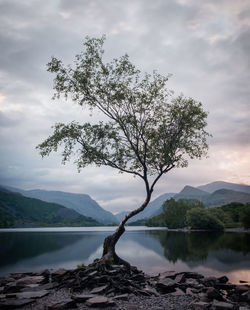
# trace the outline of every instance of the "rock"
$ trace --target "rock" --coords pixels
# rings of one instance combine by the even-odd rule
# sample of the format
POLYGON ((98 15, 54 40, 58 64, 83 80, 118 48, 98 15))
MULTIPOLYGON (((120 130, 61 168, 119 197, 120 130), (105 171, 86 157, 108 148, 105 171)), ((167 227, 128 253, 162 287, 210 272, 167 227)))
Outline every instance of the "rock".
POLYGON ((86 304, 90 307, 104 307, 111 306, 115 305, 115 302, 111 299, 104 296, 99 296, 92 298, 88 300, 87 300, 86 304))
POLYGON ((75 295, 71 296, 72 298, 73 299, 78 303, 84 302, 91 298, 93 298, 97 296, 93 294, 84 295, 86 294, 78 294, 80 295, 75 295))
POLYGON ((164 278, 166 279, 159 280, 156 284, 156 286, 157 290, 161 292, 162 293, 171 293, 175 291, 176 283, 175 281, 169 278, 164 278))
POLYGON ((175 288, 175 290, 172 294, 171 292, 171 295, 176 296, 181 296, 186 294, 180 289, 179 288, 175 288))
POLYGON ((193 296, 198 295, 193 292, 193 288, 192 290, 189 286, 186 290, 186 294, 189 295, 193 296))
POLYGON ((59 285, 55 282, 51 283, 49 283, 41 285, 37 285, 30 287, 30 285, 26 286, 25 288, 21 289, 21 292, 39 291, 44 290, 50 290, 57 287, 59 285))
POLYGON ((151 287, 147 287, 143 290, 149 293, 151 295, 153 295, 157 297, 160 296, 158 292, 157 292, 155 288, 151 287))
POLYGON ((35 300, 31 299, 16 299, 12 300, 8 300, 2 301, 0 303, 0 308, 1 310, 6 309, 16 309, 16 308, 24 306, 29 304, 33 302, 35 300))
POLYGON ((186 272, 184 273, 185 277, 185 278, 200 279, 204 278, 204 276, 196 272, 186 272))
POLYGON ((171 278, 173 279, 179 274, 174 271, 167 271, 165 272, 164 272, 159 275, 159 279, 171 278))
POLYGON ((215 277, 205 277, 201 280, 202 282, 202 284, 208 287, 214 287, 218 282, 217 278, 215 277))
POLYGON ((214 286, 217 290, 218 289, 229 291, 235 289, 236 285, 228 283, 222 284, 224 283, 217 283, 213 285, 210 286, 214 286))
POLYGON ((174 279, 176 283, 181 283, 185 281, 185 277, 183 273, 179 274, 174 278, 176 279, 174 279))
POLYGON ((240 299, 241 301, 250 302, 250 290, 248 291, 247 291, 241 294, 240 299))
POLYGON ((198 302, 194 302, 191 304, 193 308, 197 310, 201 310, 208 309, 210 306, 210 304, 206 302, 200 301, 198 302))
POLYGON ((6 297, 6 295, 4 294, 0 294, 0 299, 5 299, 6 297))
POLYGON ((108 287, 108 285, 103 285, 105 286, 97 287, 95 288, 90 291, 90 294, 96 294, 103 293, 108 287))
POLYGON ((49 306, 48 305, 48 310, 58 310, 56 309, 60 310, 72 308, 77 308, 76 302, 74 300, 70 299, 66 299, 64 300, 59 303, 55 303, 49 306))
POLYGON ((120 300, 128 300, 129 294, 123 294, 115 296, 114 295, 113 299, 120 300))
POLYGON ((96 276, 95 275, 99 273, 96 271, 94 271, 88 274, 90 277, 96 276))
POLYGON ((240 280, 239 283, 248 283, 250 281, 240 280))
POLYGON ((239 292, 239 293, 243 293, 249 291, 250 289, 250 287, 247 285, 236 285, 235 290, 239 292))
POLYGON ((66 274, 68 270, 64 269, 65 268, 61 268, 52 273, 53 276, 62 276, 66 274))
POLYGON ((25 286, 23 285, 17 285, 15 281, 14 283, 10 283, 9 285, 6 285, 3 291, 4 294, 16 293, 21 291, 25 286))
POLYGON ((206 292, 208 299, 212 300, 215 299, 219 301, 222 301, 223 299, 222 295, 219 292, 219 291, 212 287, 209 287, 206 292))
POLYGON ((197 280, 192 278, 188 278, 185 280, 185 284, 187 284, 189 286, 195 286, 199 284, 197 280))
POLYGON ((36 284, 40 283, 44 281, 44 276, 26 276, 22 278, 21 278, 18 280, 16 282, 17 285, 23 285, 36 284))
POLYGON ((229 281, 228 277, 224 276, 222 276, 217 279, 219 283, 227 283, 229 281))
POLYGON ((49 294, 49 291, 47 290, 41 290, 39 291, 34 291, 17 293, 16 296, 18 299, 27 298, 27 299, 40 298, 49 294))
POLYGON ((212 308, 210 309, 215 310, 233 310, 235 308, 233 304, 226 302, 218 301, 214 300, 212 304, 212 308))

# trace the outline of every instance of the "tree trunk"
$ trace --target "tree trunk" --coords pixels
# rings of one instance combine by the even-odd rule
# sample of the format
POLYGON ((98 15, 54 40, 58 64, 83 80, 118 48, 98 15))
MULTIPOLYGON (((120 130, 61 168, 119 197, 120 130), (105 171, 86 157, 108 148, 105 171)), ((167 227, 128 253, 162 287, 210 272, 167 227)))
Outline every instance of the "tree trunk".
POLYGON ((147 197, 143 204, 137 209, 133 211, 126 215, 117 228, 113 234, 106 237, 103 244, 103 254, 101 260, 103 263, 108 264, 114 263, 115 264, 123 264, 129 268, 130 264, 122 259, 116 254, 115 249, 116 244, 122 235, 125 231, 125 223, 132 217, 141 212, 145 209, 149 202, 151 197, 151 193, 148 193, 147 197))

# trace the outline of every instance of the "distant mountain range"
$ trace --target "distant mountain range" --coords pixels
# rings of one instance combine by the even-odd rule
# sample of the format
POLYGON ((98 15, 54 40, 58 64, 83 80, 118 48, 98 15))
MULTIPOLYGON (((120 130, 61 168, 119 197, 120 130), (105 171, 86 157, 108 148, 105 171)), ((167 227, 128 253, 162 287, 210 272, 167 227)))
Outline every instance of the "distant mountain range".
MULTIPOLYGON (((196 187, 189 186, 185 186, 179 193, 167 193, 160 196, 154 200, 147 206, 145 210, 134 217, 128 222, 135 222, 135 221, 152 217, 157 215, 162 212, 162 206, 163 202, 170 198, 174 198, 175 200, 182 199, 197 199, 203 202, 206 207, 216 206, 220 206, 232 202, 238 202, 245 203, 250 202, 250 186, 219 181, 196 187)), ((117 219, 120 221, 128 212, 123 212, 116 215, 117 219)))
MULTIPOLYGON (((206 207, 223 205, 232 202, 239 202, 243 203, 250 202, 250 186, 219 181, 218 181, 197 187, 186 186, 178 193, 166 193, 156 198, 155 200, 151 201, 145 210, 129 220, 130 223, 138 220, 152 217, 161 213, 162 211, 162 206, 163 202, 172 197, 177 200, 182 198, 191 199, 197 199, 203 202, 206 207)), ((7 186, 0 186, 0 189, 14 193, 19 193, 26 197, 38 199, 47 202, 55 203, 75 211, 79 214, 93 219, 98 222, 105 224, 116 224, 120 222, 128 212, 124 211, 115 215, 105 210, 95 201, 88 195, 84 194, 79 194, 57 191, 50 191, 37 189, 33 190, 24 190, 7 186)))
POLYGON ((91 218, 81 215, 75 211, 54 203, 48 203, 37 199, 24 197, 22 194, 17 193, 13 193, 9 191, 2 189, 0 192, 0 228, 17 227, 36 227, 59 226, 100 226, 101 224, 91 218))
POLYGON ((105 210, 99 206, 99 204, 88 195, 84 194, 78 194, 59 191, 50 191, 37 189, 33 190, 24 190, 12 187, 6 186, 0 186, 1 187, 9 191, 19 193, 26 197, 34 198, 42 200, 46 202, 56 203, 61 205, 67 208, 75 210, 78 213, 87 217, 90 217, 99 222, 105 224, 117 224, 118 222, 116 217, 112 213, 105 210))

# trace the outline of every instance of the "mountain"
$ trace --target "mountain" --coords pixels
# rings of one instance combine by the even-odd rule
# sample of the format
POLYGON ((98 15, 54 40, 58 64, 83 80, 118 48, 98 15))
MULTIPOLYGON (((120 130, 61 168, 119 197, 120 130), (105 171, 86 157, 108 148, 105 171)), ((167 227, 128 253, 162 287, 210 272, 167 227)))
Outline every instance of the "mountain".
POLYGON ((38 199, 30 198, 25 197, 18 193, 13 193, 6 191, 0 191, 0 228, 13 227, 34 227, 40 226, 44 227, 49 226, 94 226, 101 225, 97 221, 79 214, 75 211, 54 203, 49 203, 42 201, 38 199))
POLYGON ((211 194, 204 200, 204 204, 209 207, 210 206, 219 206, 233 202, 247 203, 250 202, 250 194, 242 192, 225 189, 220 189, 211 194))
POLYGON ((37 189, 33 190, 25 190, 4 186, 8 190, 14 192, 18 192, 27 197, 39 199, 48 202, 57 203, 67 208, 73 209, 80 214, 89 217, 93 218, 95 220, 104 224, 112 224, 117 223, 117 219, 112 213, 105 210, 99 206, 99 204, 88 195, 84 194, 79 194, 57 191, 50 191, 37 189))
MULTIPOLYGON (((172 198, 175 194, 176 193, 166 193, 162 195, 156 198, 156 199, 149 203, 147 207, 140 213, 135 216, 129 220, 128 219, 128 223, 131 223, 141 219, 149 218, 162 212, 162 205, 165 200, 172 198)), ((129 211, 125 212, 122 212, 116 215, 117 219, 121 218, 122 219, 129 211)))
POLYGON ((125 211, 115 214, 115 216, 118 221, 118 222, 122 222, 120 221, 125 217, 128 212, 129 214, 129 211, 125 211))
POLYGON ((207 192, 210 193, 212 193, 218 190, 223 189, 233 190, 236 191, 248 193, 250 194, 250 186, 248 185, 238 184, 226 182, 221 181, 217 181, 205 185, 199 186, 197 188, 207 192))
POLYGON ((238 191, 226 189, 221 189, 217 190, 212 193, 209 193, 199 188, 195 188, 190 186, 185 186, 181 192, 177 194, 173 197, 175 200, 184 199, 195 199, 199 200, 204 203, 204 205, 208 207, 213 206, 220 206, 224 204, 227 204, 231 202, 236 202, 245 203, 250 202, 250 194, 238 191))
POLYGON ((209 193, 191 186, 185 186, 179 193, 174 196, 175 201, 176 200, 181 199, 195 199, 202 200, 202 201, 208 197, 209 195, 209 193))

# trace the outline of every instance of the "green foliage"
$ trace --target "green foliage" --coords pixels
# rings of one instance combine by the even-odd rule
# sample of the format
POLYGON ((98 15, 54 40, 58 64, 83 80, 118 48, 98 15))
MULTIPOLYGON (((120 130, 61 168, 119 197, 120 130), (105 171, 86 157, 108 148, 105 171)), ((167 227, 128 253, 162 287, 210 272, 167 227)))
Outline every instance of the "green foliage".
POLYGON ((187 211, 192 209, 195 208, 204 208, 204 207, 203 203, 197 200, 193 199, 181 199, 177 201, 174 201, 176 200, 172 198, 168 200, 163 204, 163 213, 162 217, 164 220, 166 226, 171 229, 187 227, 186 217, 187 211))
POLYGON ((25 225, 34 226, 96 226, 101 225, 91 218, 85 217, 70 209, 68 209, 60 205, 53 203, 48 203, 37 199, 24 197, 19 194, 11 193, 0 191, 0 227, 16 227, 25 225))
POLYGON ((130 62, 128 54, 106 63, 103 60, 104 51, 103 46, 105 38, 97 39, 87 37, 84 43, 85 50, 75 57, 74 66, 64 66, 61 61, 53 57, 48 65, 48 71, 55 74, 54 84, 55 94, 54 98, 60 98, 60 96, 70 97, 81 106, 85 106, 91 110, 101 111, 107 120, 95 124, 87 123, 81 124, 74 122, 67 124, 58 123, 54 127, 54 133, 37 147, 43 157, 49 154, 53 151, 57 151, 59 147, 63 145, 62 156, 63 164, 73 156, 79 170, 91 164, 98 166, 104 165, 138 176, 144 180, 148 196, 152 193, 154 185, 162 175, 175 167, 187 167, 187 158, 199 158, 206 154, 208 146, 206 140, 209 134, 205 131, 207 114, 203 109, 201 103, 197 102, 191 98, 185 98, 181 96, 173 99, 172 92, 165 87, 169 76, 163 76, 155 72, 151 75, 142 73, 130 62), (148 175, 157 175, 150 185, 148 175))
POLYGON ((245 205, 243 203, 233 202, 222 206, 221 209, 230 216, 231 220, 236 223, 240 221, 240 215, 243 210, 245 207, 245 205))
POLYGON ((208 208, 207 211, 210 215, 218 219, 218 220, 222 222, 225 227, 229 227, 232 223, 232 220, 230 216, 227 212, 223 211, 224 210, 220 207, 215 207, 211 208, 208 208))
POLYGON ((197 229, 214 230, 223 230, 224 226, 222 222, 213 215, 208 212, 207 210, 199 208, 194 208, 192 209, 187 211, 186 219, 187 221, 188 226, 190 226, 192 230, 193 229, 197 229))
POLYGON ((82 263, 77 265, 78 270, 79 269, 83 269, 87 267, 86 266, 83 261, 82 263))
POLYGON ((250 203, 248 204, 246 204, 245 208, 241 210, 240 216, 240 220, 243 225, 244 228, 249 229, 250 227, 250 203))

